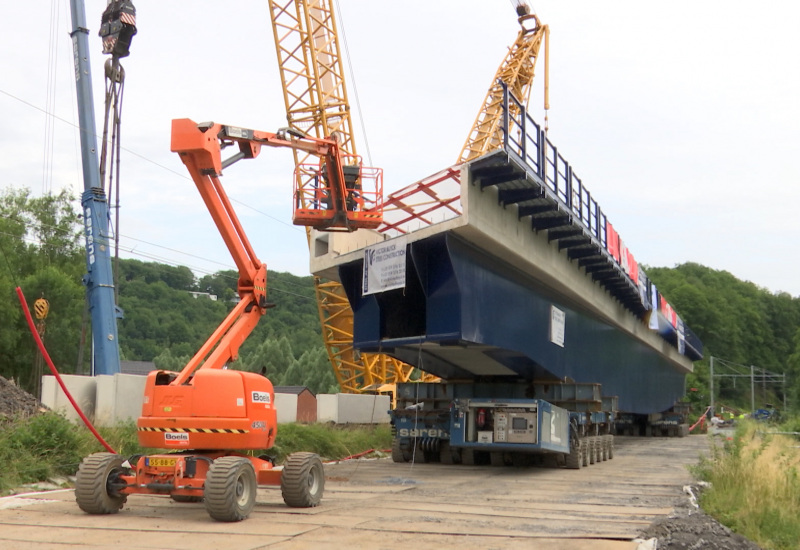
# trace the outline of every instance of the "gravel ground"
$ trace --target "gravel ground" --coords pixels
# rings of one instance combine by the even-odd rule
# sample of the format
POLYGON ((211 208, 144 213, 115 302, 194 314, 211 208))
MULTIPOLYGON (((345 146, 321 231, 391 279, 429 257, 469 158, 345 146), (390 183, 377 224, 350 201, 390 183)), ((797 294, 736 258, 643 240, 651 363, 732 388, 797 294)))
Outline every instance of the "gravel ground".
POLYGON ((685 488, 690 495, 685 504, 679 507, 669 516, 656 521, 641 535, 641 539, 657 539, 657 543, 650 547, 654 550, 761 550, 758 545, 740 535, 735 533, 704 512, 693 504, 694 496, 701 488, 695 487, 685 488))
POLYGON ((39 400, 33 396, 17 386, 12 382, 0 376, 0 419, 4 417, 23 417, 32 415, 46 410, 39 400))

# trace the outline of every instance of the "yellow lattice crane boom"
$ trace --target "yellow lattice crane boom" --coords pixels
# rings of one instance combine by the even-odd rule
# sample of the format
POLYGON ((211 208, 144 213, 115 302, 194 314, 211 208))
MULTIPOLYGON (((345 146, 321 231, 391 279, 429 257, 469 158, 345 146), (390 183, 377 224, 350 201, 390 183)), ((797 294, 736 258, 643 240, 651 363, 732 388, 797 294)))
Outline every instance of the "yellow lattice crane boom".
POLYGON ((549 27, 541 23, 525 2, 519 0, 516 7, 520 29, 516 39, 497 71, 459 157, 459 162, 466 162, 502 146, 501 126, 502 122, 503 83, 508 87, 509 91, 524 104, 528 103, 534 77, 535 66, 544 42, 545 67, 544 92, 545 110, 549 109, 549 81, 547 56, 549 52, 549 27))
MULTIPOLYGON (((337 133, 343 154, 357 155, 333 0, 269 0, 270 12, 289 126, 316 137, 325 137, 337 133)), ((315 278, 315 286, 324 342, 338 382, 342 391, 356 393, 387 384, 408 381, 414 368, 386 355, 360 353, 353 348, 353 314, 342 286, 337 282, 315 278)), ((502 95, 502 80, 517 98, 526 101, 529 96, 536 62, 543 42, 547 42, 548 30, 529 9, 525 3, 520 1, 517 10, 521 30, 497 72, 459 158, 459 163, 475 158, 499 146, 502 138, 500 134, 502 95)), ((307 163, 307 156, 301 151, 294 151, 296 167, 307 163)), ((312 182, 297 180, 298 189, 305 189, 312 182)), ((547 108, 547 74, 545 80, 545 108, 547 108)), ((296 178, 305 177, 298 171, 296 178)))
MULTIPOLYGON (((269 0, 270 12, 289 126, 317 138, 338 134, 340 146, 344 154, 357 155, 345 80, 340 44, 336 26, 336 16, 332 0, 269 0)), ((353 314, 342 286, 337 282, 315 278, 315 285, 324 342, 338 382, 343 392, 357 393, 379 384, 408 381, 413 367, 385 355, 373 354, 359 354, 353 347, 353 314)), ((308 155, 295 149, 294 158, 296 166, 306 164, 308 155)), ((301 181, 305 177, 299 170, 296 176, 298 189, 305 189, 312 181, 301 181)))

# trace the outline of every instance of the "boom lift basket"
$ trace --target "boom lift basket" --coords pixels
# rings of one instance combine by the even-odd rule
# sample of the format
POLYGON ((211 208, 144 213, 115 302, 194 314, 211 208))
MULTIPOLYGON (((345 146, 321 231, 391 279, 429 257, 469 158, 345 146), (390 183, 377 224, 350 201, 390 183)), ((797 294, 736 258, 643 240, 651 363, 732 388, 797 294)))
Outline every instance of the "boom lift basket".
POLYGON ((325 158, 321 158, 319 164, 300 164, 295 171, 293 223, 325 230, 344 226, 343 230, 377 229, 383 221, 383 169, 363 166, 359 155, 342 155, 342 170, 344 182, 344 209, 333 202, 337 194, 332 188, 333 182, 325 158))

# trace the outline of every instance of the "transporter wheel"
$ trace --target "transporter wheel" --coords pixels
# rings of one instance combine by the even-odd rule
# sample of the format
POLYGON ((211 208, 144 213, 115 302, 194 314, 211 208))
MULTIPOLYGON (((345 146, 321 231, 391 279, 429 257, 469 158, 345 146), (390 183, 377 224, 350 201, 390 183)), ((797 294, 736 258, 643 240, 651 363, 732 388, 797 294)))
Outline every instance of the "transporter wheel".
POLYGON ((240 521, 248 517, 255 505, 257 484, 255 472, 252 464, 247 458, 227 456, 218 458, 212 463, 208 471, 205 484, 204 498, 207 511, 212 518, 219 521, 230 522, 240 521))
POLYGON ((440 446, 439 455, 441 464, 451 465, 460 462, 460 456, 456 449, 452 449, 448 441, 443 441, 440 446))
POLYGON ((491 459, 488 452, 484 451, 479 451, 472 449, 462 449, 461 456, 461 463, 465 465, 488 465, 491 459))
POLYGON ((407 453, 401 448, 401 444, 400 439, 395 437, 392 441, 391 455, 393 462, 397 463, 401 463, 408 462, 406 455, 407 453))
POLYGON ((502 451, 494 451, 489 453, 489 457, 491 466, 496 467, 502 467, 510 465, 510 456, 506 453, 502 451))
POLYGON ((577 439, 570 442, 570 453, 565 455, 565 468, 570 469, 580 469, 583 464, 583 459, 581 445, 577 439))
POLYGON ((589 463, 594 465, 597 461, 597 451, 596 438, 593 436, 591 436, 586 438, 589 457, 589 463))
POLYGON ((291 454, 287 459, 281 477, 281 491, 284 501, 288 506, 302 508, 315 507, 320 503, 324 490, 325 481, 323 465, 318 455, 310 452, 300 452, 291 454))
POLYGON ((613 459, 614 455, 614 436, 612 435, 606 435, 607 443, 607 448, 608 460, 613 459))
POLYGON ((174 502, 181 503, 196 503, 201 502, 205 499, 201 496, 185 495, 177 495, 173 494, 169 496, 174 502))
POLYGON ((587 468, 590 464, 590 453, 589 442, 587 438, 582 438, 580 441, 580 454, 583 466, 587 468))
POLYGON ((89 514, 115 514, 123 507, 127 499, 127 495, 121 494, 112 486, 119 482, 119 476, 128 470, 122 466, 123 458, 116 454, 103 452, 90 455, 81 462, 76 478, 75 493, 76 501, 80 509, 89 514))

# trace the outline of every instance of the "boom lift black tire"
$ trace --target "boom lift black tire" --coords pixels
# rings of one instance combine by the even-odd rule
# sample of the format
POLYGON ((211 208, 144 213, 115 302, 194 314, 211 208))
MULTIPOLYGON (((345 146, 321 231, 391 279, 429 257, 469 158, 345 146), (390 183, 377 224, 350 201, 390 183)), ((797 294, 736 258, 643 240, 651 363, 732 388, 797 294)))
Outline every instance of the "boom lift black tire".
POLYGON ((123 458, 117 454, 103 452, 90 455, 81 462, 76 478, 75 494, 77 503, 81 510, 90 514, 115 514, 123 507, 127 499, 127 495, 122 495, 109 488, 109 484, 115 482, 121 473, 125 473, 126 469, 122 466, 123 458))
POLYGON ((255 505, 257 485, 255 472, 252 463, 246 458, 230 456, 215 459, 208 470, 205 485, 204 498, 207 511, 212 518, 219 521, 230 522, 240 521, 248 517, 255 505))
POLYGON ((323 466, 318 454, 306 452, 292 453, 287 459, 281 477, 281 490, 284 501, 288 506, 301 508, 316 507, 320 502, 324 491, 325 479, 323 466))

